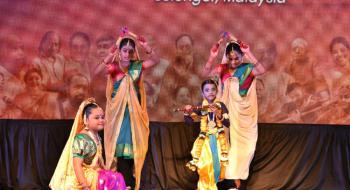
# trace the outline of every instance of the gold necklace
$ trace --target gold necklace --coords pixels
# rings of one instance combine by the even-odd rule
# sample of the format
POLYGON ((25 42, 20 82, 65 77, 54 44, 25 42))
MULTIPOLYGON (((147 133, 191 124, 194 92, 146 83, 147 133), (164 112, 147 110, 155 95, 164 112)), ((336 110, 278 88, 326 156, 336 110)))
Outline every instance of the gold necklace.
POLYGON ((210 112, 208 112, 208 127, 211 129, 215 127, 216 125, 215 120, 214 122, 215 115, 216 114, 212 112, 213 116, 211 120, 210 116, 210 112))
POLYGON ((87 131, 89 136, 90 136, 97 145, 101 144, 100 143, 100 138, 98 134, 96 132, 95 134, 93 133, 89 130, 87 131))

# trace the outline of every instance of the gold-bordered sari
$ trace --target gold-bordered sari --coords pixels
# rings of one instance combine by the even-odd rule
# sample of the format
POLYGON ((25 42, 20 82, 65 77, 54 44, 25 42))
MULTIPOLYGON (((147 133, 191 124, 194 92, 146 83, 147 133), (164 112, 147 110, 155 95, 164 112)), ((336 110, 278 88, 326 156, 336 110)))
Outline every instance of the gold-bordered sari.
MULTIPOLYGON (((130 116, 132 140, 134 158, 135 176, 136 180, 135 189, 139 189, 141 176, 141 172, 148 148, 149 126, 149 119, 146 107, 146 95, 141 75, 137 82, 139 86, 139 91, 141 99, 139 102, 138 95, 134 85, 135 81, 134 82, 135 77, 132 75, 140 75, 140 73, 127 72, 122 80, 120 85, 114 97, 112 99, 111 95, 114 90, 113 87, 113 81, 110 75, 108 77, 106 91, 106 96, 107 100, 106 107, 106 127, 104 131, 104 136, 106 159, 106 167, 111 169, 112 167, 116 165, 117 160, 115 159, 116 143, 119 135, 124 113, 126 109, 126 105, 128 105, 130 116)), ((139 60, 138 54, 136 48, 136 61, 139 60)), ((120 38, 117 42, 118 47, 121 39, 120 38)))

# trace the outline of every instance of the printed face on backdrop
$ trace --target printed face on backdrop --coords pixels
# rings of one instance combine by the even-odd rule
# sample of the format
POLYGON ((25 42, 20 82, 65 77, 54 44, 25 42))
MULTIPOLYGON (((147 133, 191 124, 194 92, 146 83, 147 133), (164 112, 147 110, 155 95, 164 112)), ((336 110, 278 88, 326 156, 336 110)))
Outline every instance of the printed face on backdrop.
POLYGON ((326 90, 322 90, 316 93, 311 97, 311 101, 314 102, 325 102, 330 100, 330 91, 329 93, 328 89, 324 89, 326 90))
POLYGON ((89 90, 89 84, 87 79, 83 76, 79 75, 75 75, 70 79, 70 83, 68 85, 68 96, 70 100, 71 101, 77 103, 77 104, 81 102, 86 98, 87 98, 89 90))
POLYGON ((105 41, 101 41, 97 43, 97 57, 102 60, 109 54, 109 50, 112 46, 113 45, 113 41, 109 40, 103 40, 105 41))
POLYGON ((42 79, 41 75, 37 72, 30 72, 26 74, 25 79, 26 87, 29 89, 40 89, 42 84, 42 79))
POLYGON ((46 32, 42 38, 42 39, 39 46, 39 50, 41 55, 47 57, 51 57, 59 53, 60 51, 60 38, 57 33, 56 33, 53 31, 49 31, 47 32, 46 32))
POLYGON ((24 46, 21 39, 17 36, 13 35, 10 35, 6 37, 6 41, 4 44, 4 45, 1 50, 3 53, 1 54, 5 60, 5 62, 14 63, 16 63, 12 66, 18 68, 18 64, 23 64, 25 61, 25 55, 24 46))
POLYGON ((277 52, 276 45, 274 42, 270 41, 258 41, 254 46, 254 54, 257 59, 257 60, 261 61, 261 62, 265 68, 265 69, 269 70, 274 64, 276 60, 277 52))
POLYGON ((179 88, 176 94, 176 100, 177 104, 182 105, 190 104, 192 103, 190 91, 187 87, 183 87, 179 88))
POLYGON ((260 41, 256 43, 255 46, 254 50, 256 51, 254 51, 255 57, 259 60, 263 60, 268 56, 267 45, 264 43, 260 41))
POLYGON ((332 54, 333 59, 336 64, 336 65, 341 66, 346 66, 350 59, 349 54, 349 49, 341 43, 336 43, 332 48, 331 54, 332 54))
POLYGON ((299 47, 294 47, 292 51, 293 55, 294 58, 297 59, 301 59, 305 57, 306 55, 306 47, 302 46, 297 46, 299 47))
POLYGON ((288 95, 290 100, 293 102, 295 102, 301 99, 302 97, 303 99, 303 91, 301 87, 297 87, 291 91, 288 95))
POLYGON ((54 54, 58 54, 60 51, 60 38, 57 33, 54 33, 51 39, 51 45, 52 51, 54 54))
POLYGON ((89 54, 89 49, 90 51, 89 43, 84 38, 80 36, 77 36, 72 39, 70 50, 70 55, 73 60, 79 62, 84 62, 87 58, 88 60, 89 54))
POLYGON ((184 36, 179 39, 178 40, 176 46, 177 55, 182 56, 191 55, 193 51, 193 45, 191 40, 188 36, 184 36))
POLYGON ((349 104, 350 102, 350 79, 346 80, 343 80, 340 85, 340 86, 337 91, 337 95, 338 97, 341 101, 349 104))

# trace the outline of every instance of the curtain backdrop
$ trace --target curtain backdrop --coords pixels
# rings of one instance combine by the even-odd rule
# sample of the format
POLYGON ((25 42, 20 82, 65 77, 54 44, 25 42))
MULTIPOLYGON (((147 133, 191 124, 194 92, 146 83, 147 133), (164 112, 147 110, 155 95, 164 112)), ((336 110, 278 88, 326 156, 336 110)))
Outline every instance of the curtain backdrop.
MULTIPOLYGON (((243 183, 246 189, 258 190, 287 189, 334 189, 341 190, 350 189, 350 126, 289 124, 259 124, 259 136, 255 156, 252 162, 250 178, 243 183)), ((48 184, 53 173, 70 131, 72 120, 0 120, 0 189, 48 189, 48 184)), ((185 163, 190 160, 190 152, 193 143, 199 131, 198 126, 187 126, 183 123, 173 123, 151 122, 151 132, 149 142, 149 149, 143 171, 141 185, 142 189, 147 190, 161 189, 178 190, 195 189, 198 176, 185 168, 185 163)), ((222 182, 219 186, 224 190, 224 186, 222 182)))

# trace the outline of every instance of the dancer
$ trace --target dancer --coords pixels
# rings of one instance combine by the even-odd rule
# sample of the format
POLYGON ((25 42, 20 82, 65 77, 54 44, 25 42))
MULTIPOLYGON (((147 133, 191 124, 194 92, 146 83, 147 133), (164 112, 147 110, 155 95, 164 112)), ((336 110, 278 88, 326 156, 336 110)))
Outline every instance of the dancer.
POLYGON ((228 148, 224 130, 224 127, 229 127, 230 123, 226 106, 215 98, 218 91, 216 81, 209 79, 203 82, 201 86, 202 94, 204 99, 201 106, 197 107, 193 107, 190 105, 185 106, 184 114, 185 122, 189 124, 193 123, 194 119, 200 117, 200 133, 193 146, 191 153, 193 158, 186 166, 193 171, 197 171, 199 175, 199 180, 197 186, 199 190, 216 190, 217 188, 216 184, 219 180, 224 179, 225 171, 227 164, 228 148))
POLYGON ((136 35, 125 28, 123 28, 115 47, 111 49, 111 53, 104 60, 109 74, 107 83, 106 94, 107 101, 106 104, 106 120, 107 126, 104 132, 104 137, 106 157, 106 164, 108 168, 112 168, 116 167, 118 171, 122 173, 125 179, 128 188, 134 189, 139 189, 141 173, 148 147, 149 125, 149 120, 146 107, 146 99, 142 76, 142 71, 150 67, 159 62, 159 58, 152 48, 150 48, 144 38, 136 35), (140 60, 137 49, 137 45, 140 45, 145 51, 150 58, 144 61, 140 60))
POLYGON ((96 104, 94 98, 90 98, 82 102, 76 115, 69 138, 66 144, 55 171, 49 185, 51 189, 56 190, 78 189, 87 190, 124 190, 126 189, 123 177, 120 173, 104 170, 104 162, 102 156, 102 146, 100 138, 98 135, 98 131, 103 130, 105 122, 103 110, 96 104))
POLYGON ((251 52, 248 45, 238 40, 226 31, 223 36, 212 48, 209 59, 203 71, 204 75, 218 75, 223 86, 218 88, 222 90, 221 101, 228 107, 230 122, 230 127, 229 131, 230 137, 229 163, 226 172, 226 177, 231 183, 234 180, 236 188, 240 188, 240 179, 247 179, 249 174, 249 166, 253 157, 256 145, 257 137, 257 121, 258 111, 256 91, 256 82, 255 77, 264 73, 265 69, 261 63, 257 61, 251 52), (213 69, 212 70, 213 63, 218 54, 219 46, 225 38, 229 40, 226 46, 225 52, 221 64, 213 69), (244 56, 251 63, 243 63, 244 56))

